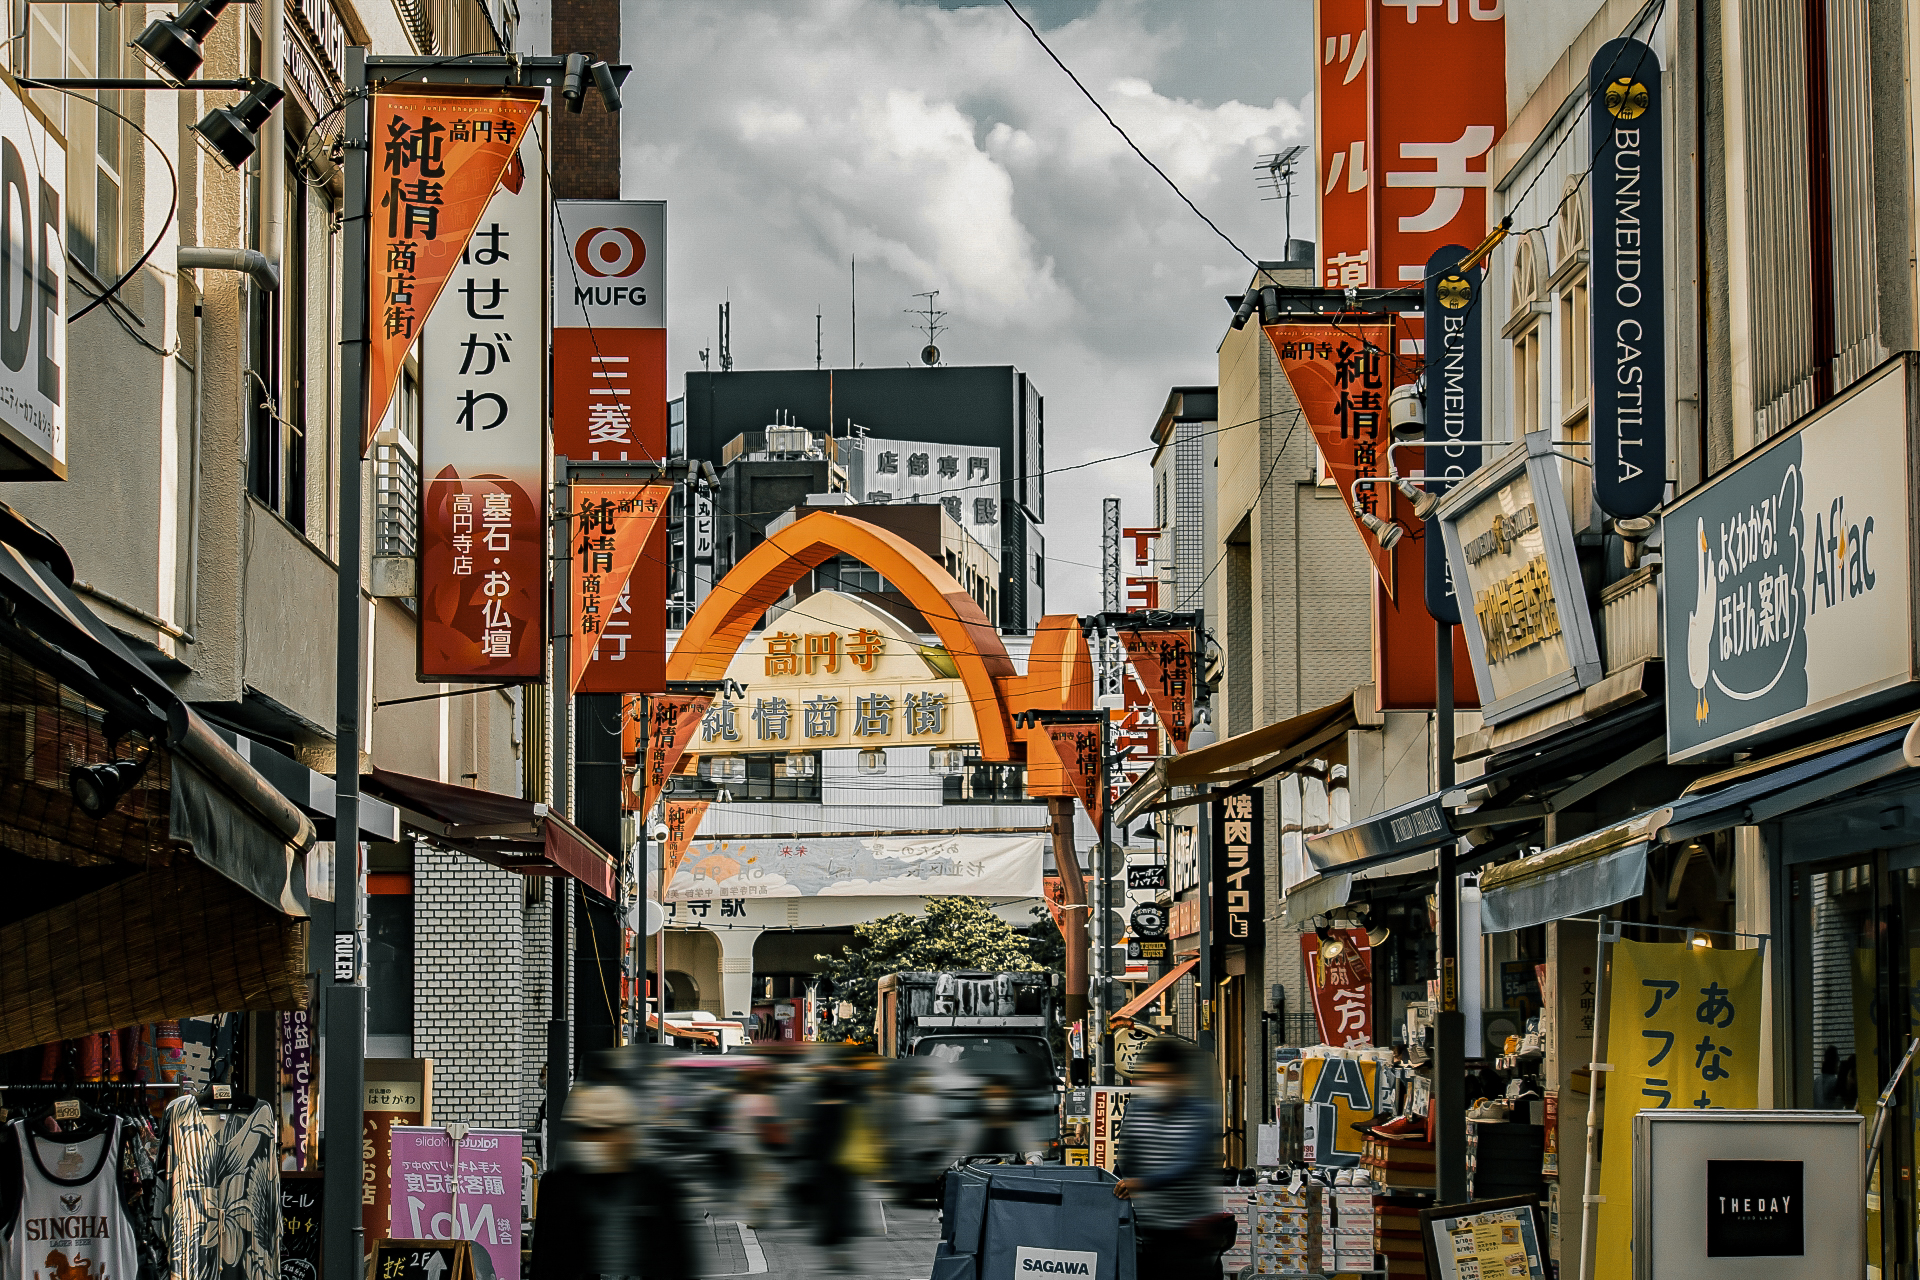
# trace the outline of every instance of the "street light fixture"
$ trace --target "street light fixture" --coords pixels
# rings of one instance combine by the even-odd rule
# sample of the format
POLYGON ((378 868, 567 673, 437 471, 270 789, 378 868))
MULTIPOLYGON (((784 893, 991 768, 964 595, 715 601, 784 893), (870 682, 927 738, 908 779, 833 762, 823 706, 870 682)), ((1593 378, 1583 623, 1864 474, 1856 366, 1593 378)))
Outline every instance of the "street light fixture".
POLYGON ((230 170, 238 170, 258 149, 258 132, 284 97, 284 90, 272 83, 256 81, 251 92, 231 107, 215 107, 193 129, 197 142, 208 155, 230 170))
POLYGON ((179 14, 153 20, 130 44, 163 82, 176 87, 191 78, 204 62, 202 42, 213 29, 230 0, 196 0, 179 14))
POLYGON ((1372 533, 1376 540, 1383 549, 1391 550, 1405 534, 1405 529, 1396 522, 1386 520, 1356 505, 1355 510, 1359 522, 1372 533))

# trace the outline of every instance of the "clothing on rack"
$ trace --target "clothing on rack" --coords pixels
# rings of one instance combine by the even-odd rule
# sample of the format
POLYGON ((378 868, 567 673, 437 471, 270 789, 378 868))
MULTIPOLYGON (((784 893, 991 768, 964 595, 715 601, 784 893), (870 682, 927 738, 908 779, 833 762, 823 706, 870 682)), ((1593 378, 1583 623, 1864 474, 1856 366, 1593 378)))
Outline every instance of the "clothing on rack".
POLYGON ((104 1131, 69 1141, 33 1133, 24 1120, 9 1125, 13 1156, 19 1159, 18 1190, 11 1201, 0 1268, 4 1280, 134 1280, 140 1270, 135 1229, 117 1175, 123 1121, 111 1117, 104 1131))
POLYGON ((236 1097, 232 1111, 210 1107, 190 1092, 169 1103, 164 1114, 164 1142, 155 1213, 166 1234, 171 1280, 279 1280, 280 1196, 275 1124, 271 1108, 264 1102, 236 1097))
POLYGON ((22 1200, 28 1159, 20 1134, 30 1131, 38 1141, 58 1146, 100 1134, 106 1116, 119 1119, 119 1132, 111 1175, 117 1180, 120 1202, 130 1223, 138 1264, 135 1280, 166 1280, 166 1248, 153 1212, 159 1142, 146 1085, 77 1087, 47 1085, 23 1086, 0 1086, 0 1096, 14 1116, 26 1115, 23 1124, 0 1125, 0 1244, 10 1244, 22 1200), (51 1107, 55 1097, 86 1096, 89 1118, 64 1123, 51 1118, 51 1107), (29 1109, 22 1106, 25 1099, 46 1098, 45 1106, 29 1109))

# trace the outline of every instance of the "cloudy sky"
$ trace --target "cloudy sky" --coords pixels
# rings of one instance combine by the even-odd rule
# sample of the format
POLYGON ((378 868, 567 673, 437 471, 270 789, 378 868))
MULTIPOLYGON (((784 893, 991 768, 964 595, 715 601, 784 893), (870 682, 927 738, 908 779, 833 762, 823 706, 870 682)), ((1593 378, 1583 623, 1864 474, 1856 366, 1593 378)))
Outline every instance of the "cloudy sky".
MULTIPOLYGON (((1221 296, 1244 288, 1250 270, 1125 145, 999 0, 625 0, 626 57, 637 68, 625 87, 623 194, 668 200, 669 387, 714 344, 715 303, 730 299, 736 368, 813 367, 816 310, 823 312, 826 363, 849 364, 849 260, 858 260, 859 362, 866 367, 915 363, 925 339, 905 313, 914 293, 937 288, 951 328, 939 341, 947 363, 1019 365, 1047 397, 1048 467, 1057 470, 1143 448, 1170 386, 1216 381, 1215 349, 1229 315, 1221 296)), ((1309 140, 1310 0, 1019 0, 1022 10, 1130 135, 1206 213, 1255 258, 1281 258, 1286 233, 1280 204, 1263 202, 1254 167, 1262 156, 1309 140)), ((1097 610, 1099 500, 1118 494, 1128 524, 1151 521, 1149 452, 1048 477, 1049 611, 1097 610)), ((1293 234, 1312 237, 1310 181, 1294 199, 1293 234)))

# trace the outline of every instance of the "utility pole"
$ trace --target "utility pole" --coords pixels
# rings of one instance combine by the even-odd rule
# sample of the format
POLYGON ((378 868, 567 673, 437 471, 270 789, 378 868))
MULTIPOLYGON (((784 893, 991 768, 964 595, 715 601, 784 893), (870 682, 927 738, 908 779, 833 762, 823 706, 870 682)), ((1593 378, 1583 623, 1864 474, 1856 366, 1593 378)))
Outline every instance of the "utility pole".
POLYGON ((337 486, 339 498, 339 556, 337 561, 335 887, 332 958, 322 1020, 324 1088, 323 1206, 326 1280, 359 1280, 365 1255, 362 1207, 365 1040, 367 998, 358 929, 364 912, 359 859, 359 724, 361 689, 362 443, 367 403, 366 370, 368 326, 367 268, 370 149, 365 47, 347 48, 346 156, 341 361, 341 402, 337 486))
MULTIPOLYGON (((1458 1001, 1459 945, 1459 875, 1457 871, 1457 842, 1449 840, 1438 849, 1440 1009, 1435 1016, 1435 1052, 1433 1076, 1433 1100, 1437 1202, 1447 1204, 1464 1203, 1468 1195, 1464 1072, 1466 1026, 1458 1001)), ((1436 789, 1444 794, 1455 783, 1454 749, 1453 626, 1436 620, 1436 789)))
POLYGON ((1101 768, 1099 779, 1101 810, 1097 867, 1099 912, 1097 984, 1094 996, 1094 1027, 1099 1043, 1098 1083, 1111 1086, 1114 1082, 1111 1035, 1108 1020, 1112 1012, 1111 1001, 1115 975, 1112 971, 1113 927, 1112 889, 1114 885, 1111 828, 1113 801, 1110 784, 1112 764, 1111 714, 1102 706, 1099 719, 1101 768))

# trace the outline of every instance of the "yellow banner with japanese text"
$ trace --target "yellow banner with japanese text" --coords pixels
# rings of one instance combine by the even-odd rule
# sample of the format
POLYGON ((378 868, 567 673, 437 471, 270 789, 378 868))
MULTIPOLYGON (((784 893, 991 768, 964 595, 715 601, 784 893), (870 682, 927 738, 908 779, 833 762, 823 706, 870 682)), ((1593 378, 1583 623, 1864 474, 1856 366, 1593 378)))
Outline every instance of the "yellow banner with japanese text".
POLYGON ((1762 990, 1762 952, 1622 941, 1613 946, 1606 1042, 1613 1068, 1606 1078, 1595 1273, 1603 1277, 1631 1275, 1633 1116, 1647 1108, 1746 1109, 1757 1107, 1762 990))

